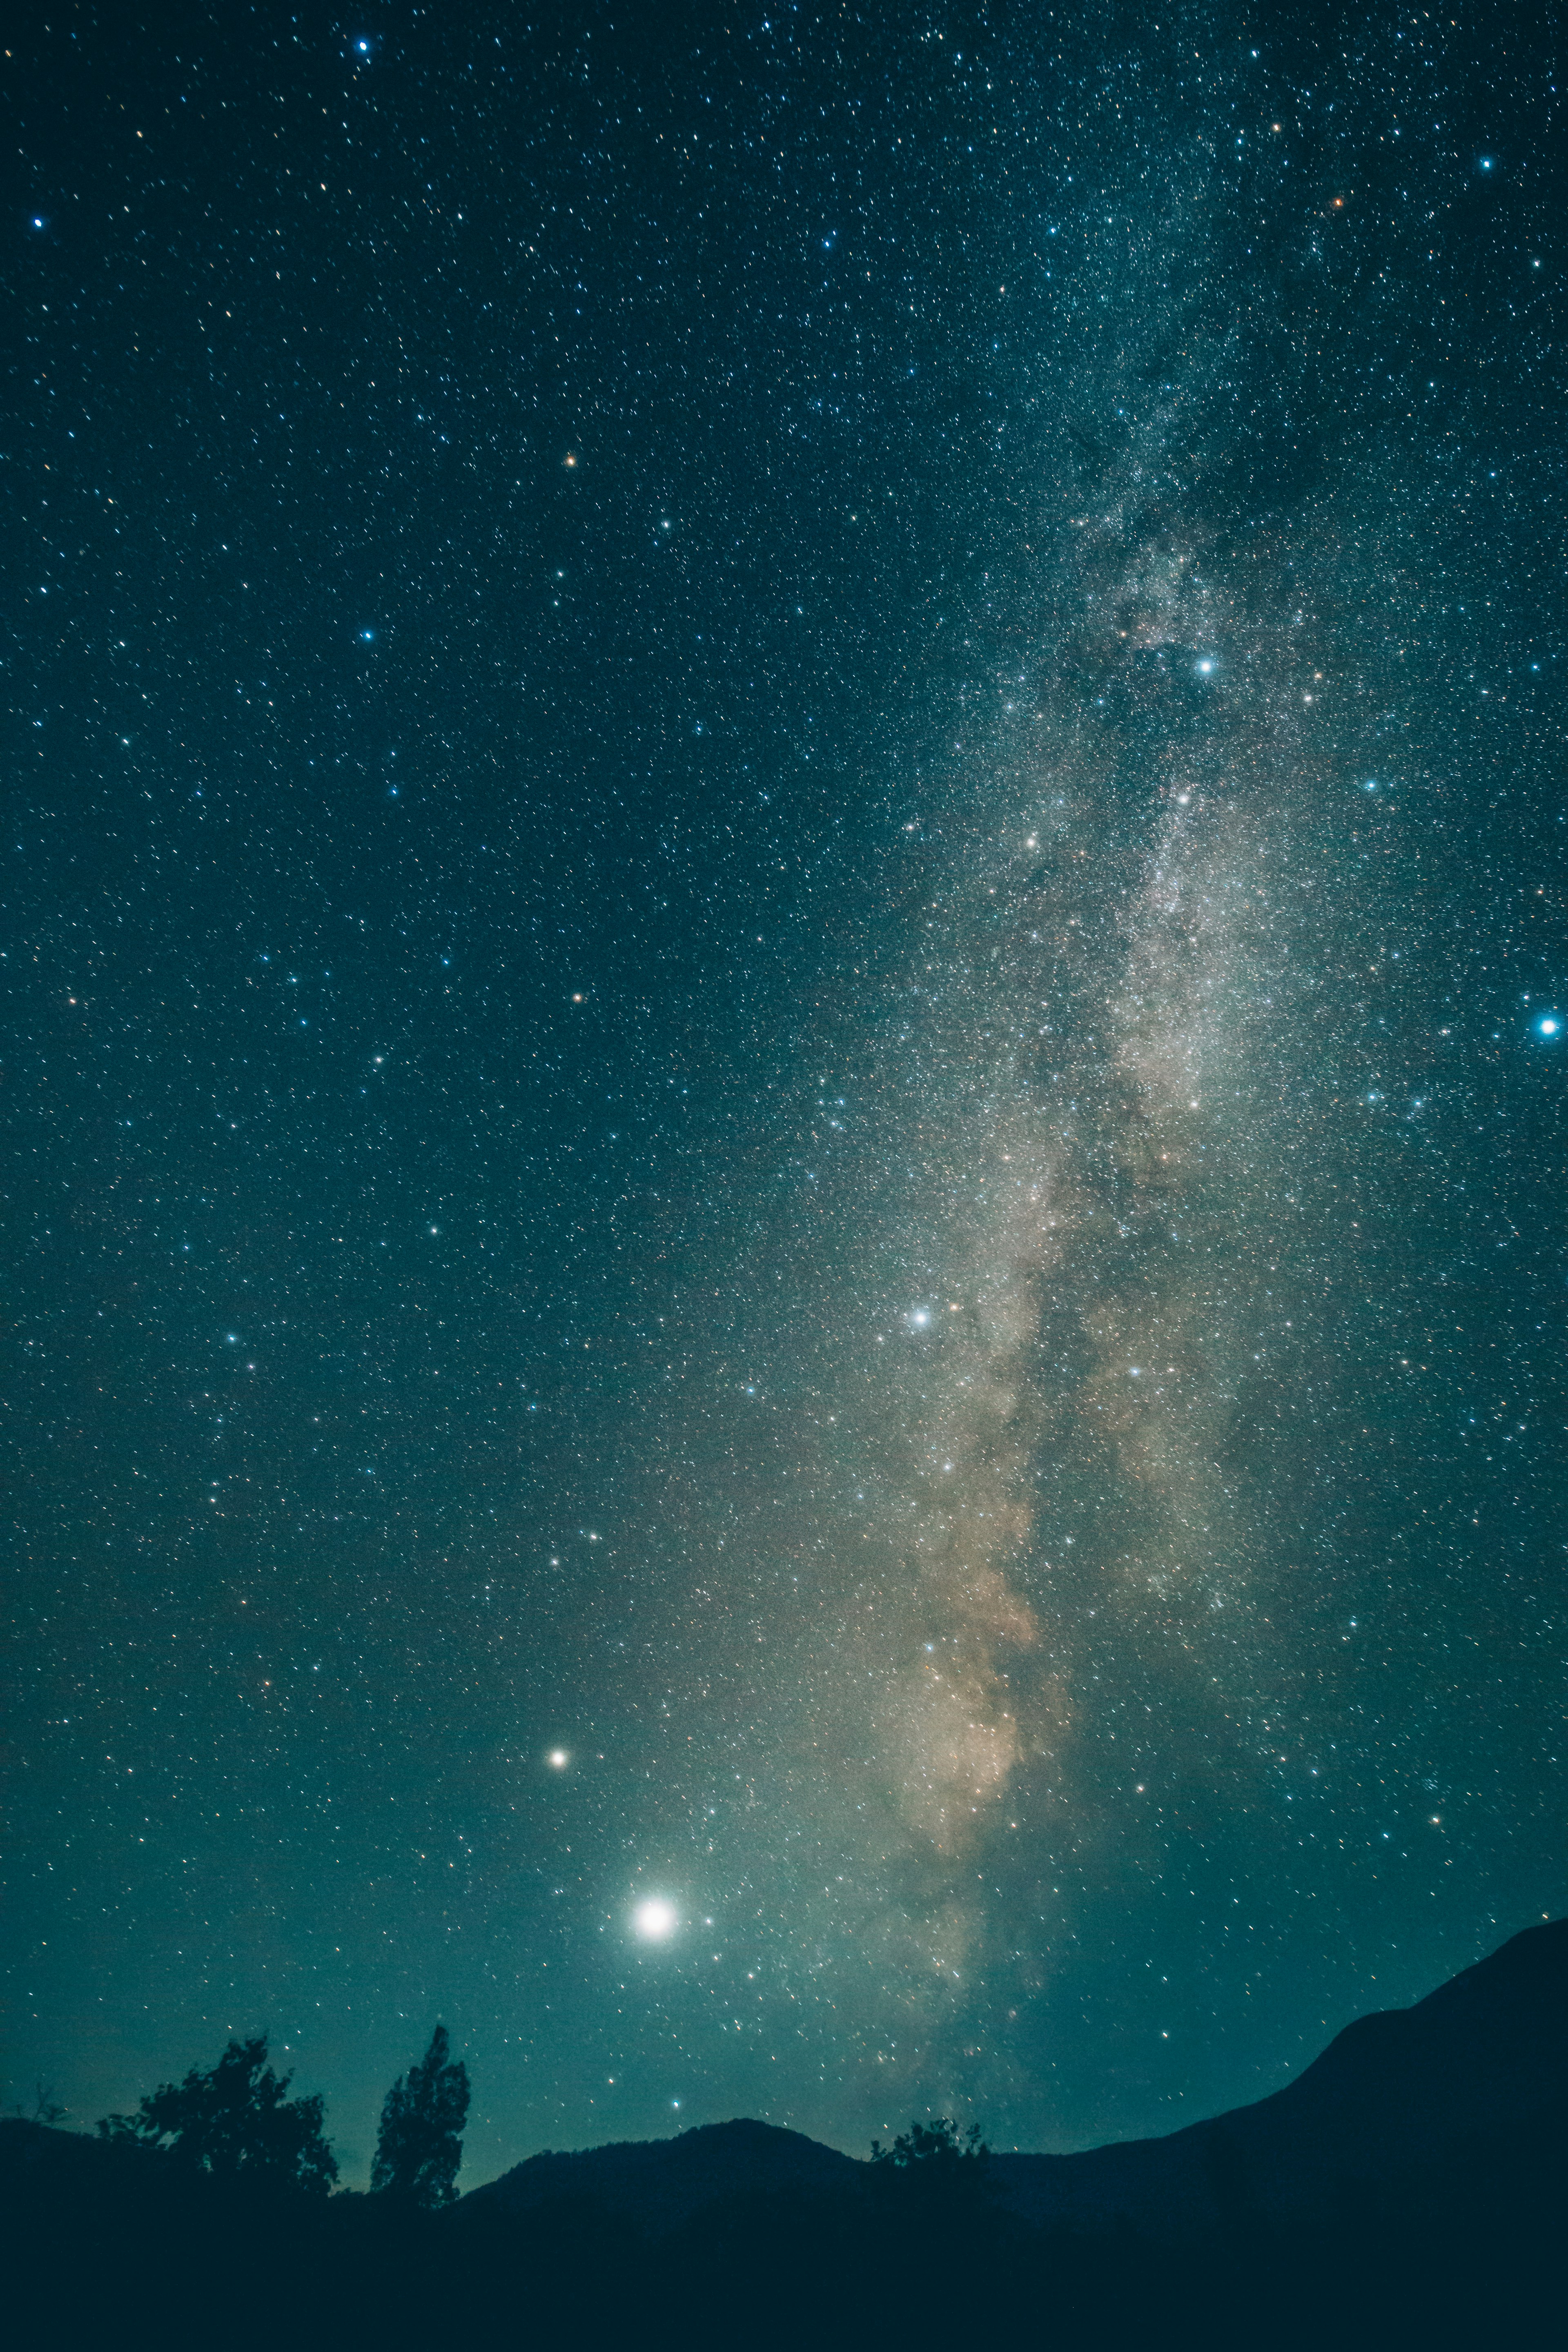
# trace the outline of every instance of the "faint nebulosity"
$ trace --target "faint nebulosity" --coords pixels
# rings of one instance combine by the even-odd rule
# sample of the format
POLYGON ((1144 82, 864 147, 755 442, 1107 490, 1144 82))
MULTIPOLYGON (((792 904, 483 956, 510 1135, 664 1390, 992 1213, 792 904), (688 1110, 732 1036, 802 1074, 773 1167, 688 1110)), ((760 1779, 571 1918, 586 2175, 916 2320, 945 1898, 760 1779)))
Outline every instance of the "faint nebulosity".
POLYGON ((3 66, 21 166, 5 242, 14 336, 4 433, 14 1548, 7 2064, 88 2120, 259 2029, 327 2107, 346 2177, 365 2173, 382 2092, 444 2019, 474 2078, 468 2179, 526 2155, 752 2113, 848 2147, 934 2108, 1036 2148, 1162 2130, 1279 2086, 1355 2012, 1411 1999, 1563 1902, 1563 182, 1555 50, 1521 16, 1114 9, 811 10, 500 9, 37 23, 3 66))

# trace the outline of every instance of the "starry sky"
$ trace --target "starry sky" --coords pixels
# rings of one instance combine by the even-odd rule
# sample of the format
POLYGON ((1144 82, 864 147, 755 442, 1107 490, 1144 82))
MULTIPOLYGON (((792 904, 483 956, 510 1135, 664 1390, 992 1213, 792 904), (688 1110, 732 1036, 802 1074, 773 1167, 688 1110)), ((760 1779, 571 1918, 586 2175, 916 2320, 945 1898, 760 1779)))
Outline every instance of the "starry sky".
POLYGON ((5 52, 4 633, 7 1579, 5 2096, 49 2084, 79 2125, 263 2027, 363 2179, 382 2092, 444 2018, 475 2077, 469 2182, 531 2153, 753 2114, 851 2148, 934 2107, 1026 2148, 1164 2130, 1279 2086, 1353 2014, 1412 1998, 1563 1903, 1565 851, 1562 632, 1563 170, 1555 38, 1523 11, 928 6, 121 8, 60 3, 5 52))

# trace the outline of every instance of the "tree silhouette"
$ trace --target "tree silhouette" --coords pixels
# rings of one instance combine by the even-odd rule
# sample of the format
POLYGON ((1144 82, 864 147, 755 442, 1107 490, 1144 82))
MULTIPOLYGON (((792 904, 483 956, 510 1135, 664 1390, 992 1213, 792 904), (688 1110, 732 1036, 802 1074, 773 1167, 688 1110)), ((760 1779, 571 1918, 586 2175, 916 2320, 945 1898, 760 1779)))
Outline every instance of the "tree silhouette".
POLYGON ((471 2095, 466 2064, 449 2060, 449 2040, 446 2028, 437 2022, 424 2060, 392 2085, 384 2104, 371 2179, 372 2191, 392 2194, 430 2210, 445 2206, 456 2198, 456 2177, 461 2162, 463 2131, 471 2095))
POLYGON ((976 2179, 988 2160, 990 2150, 981 2137, 979 2125, 973 2125, 962 2135, 952 2119, 938 2116, 927 2125, 913 2119, 910 2132, 897 2136, 890 2149, 879 2141, 871 2143, 871 2159, 893 2174, 910 2173, 925 2179, 976 2179))
POLYGON ((134 2116, 112 2115, 99 2121, 100 2137, 166 2147, 179 2162, 216 2175, 262 2177, 324 2195, 336 2179, 338 2167, 321 2130, 324 2103, 320 2094, 289 2101, 286 2095, 292 2074, 279 2077, 267 2063, 268 2038, 263 2034, 242 2042, 231 2040, 216 2066, 205 2072, 193 2068, 178 2086, 166 2083, 142 2099, 134 2116))
POLYGON ((890 2147, 872 2142, 872 2181, 877 2192, 905 2215, 977 2221, 992 2210, 994 2184, 989 2170, 989 2152, 976 2124, 963 2133, 951 2118, 938 2116, 926 2123, 914 2119, 908 2133, 899 2135, 890 2147))
POLYGON ((16 2118, 29 2120, 50 2127, 58 2126, 69 2110, 54 2100, 52 2086, 46 2086, 40 2078, 37 2078, 35 2105, 30 2117, 24 2103, 17 2101, 11 2112, 16 2118))

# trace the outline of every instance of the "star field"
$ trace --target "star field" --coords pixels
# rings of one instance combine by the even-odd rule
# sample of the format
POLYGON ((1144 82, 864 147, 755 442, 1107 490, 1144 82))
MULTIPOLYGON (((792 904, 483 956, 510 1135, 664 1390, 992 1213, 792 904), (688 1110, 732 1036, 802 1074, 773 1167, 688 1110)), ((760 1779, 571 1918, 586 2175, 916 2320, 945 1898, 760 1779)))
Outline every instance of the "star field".
POLYGON ((47 2082, 80 2124, 265 2027, 361 2176, 383 2091, 444 2018, 474 2077, 468 2182, 530 2154, 752 2113, 850 2148, 927 2109, 980 2119, 994 2145, 1055 2148, 1168 2128, 1277 2087, 1353 2014, 1411 1999, 1563 1903, 1567 799, 1562 767, 1562 178, 1555 52, 1524 20, 1387 7, 1267 30, 1215 10, 397 10, 369 19, 53 16, 0 63, 17 136, 4 256, 15 334, 3 421, 11 1530, 5 2095, 47 2082))

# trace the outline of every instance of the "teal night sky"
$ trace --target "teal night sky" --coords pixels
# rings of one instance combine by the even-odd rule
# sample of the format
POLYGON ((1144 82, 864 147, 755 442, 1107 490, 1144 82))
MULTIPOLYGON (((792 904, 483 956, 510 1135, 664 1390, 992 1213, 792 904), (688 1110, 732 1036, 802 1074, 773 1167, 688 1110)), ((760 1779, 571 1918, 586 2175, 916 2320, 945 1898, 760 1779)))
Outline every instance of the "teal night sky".
POLYGON ((468 2183, 531 2153, 755 2114, 847 2147, 934 2108, 1028 2148, 1162 2131, 1279 2086, 1352 2014, 1414 1998, 1568 1898, 1563 1866, 1568 801, 1563 751, 1563 136, 1551 44, 1484 13, 1235 9, 406 7, 348 17, 256 9, 58 10, 0 63, 13 142, 3 413, 8 1562, 5 2097, 49 2083, 80 2125, 263 2027, 362 2179, 383 2091, 444 2018, 474 2077, 468 2183))

